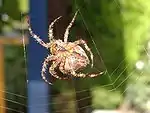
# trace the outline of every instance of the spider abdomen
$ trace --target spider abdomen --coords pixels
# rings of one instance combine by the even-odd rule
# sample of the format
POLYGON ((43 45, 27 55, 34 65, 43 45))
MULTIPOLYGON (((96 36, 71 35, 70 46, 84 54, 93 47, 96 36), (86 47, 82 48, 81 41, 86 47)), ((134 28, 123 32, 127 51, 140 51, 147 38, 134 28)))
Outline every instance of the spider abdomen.
POLYGON ((83 56, 78 57, 80 56, 76 54, 77 55, 71 55, 71 56, 66 58, 65 62, 64 69, 69 71, 70 73, 73 69, 73 71, 78 71, 76 70, 82 69, 87 66, 88 62, 87 64, 87 59, 83 56))
POLYGON ((89 64, 89 59, 85 52, 80 46, 76 45, 72 46, 74 47, 70 47, 70 46, 66 48, 66 51, 59 51, 59 54, 61 61, 59 68, 62 73, 67 74, 73 72, 71 71, 76 71, 84 68, 88 65, 86 64, 89 64))

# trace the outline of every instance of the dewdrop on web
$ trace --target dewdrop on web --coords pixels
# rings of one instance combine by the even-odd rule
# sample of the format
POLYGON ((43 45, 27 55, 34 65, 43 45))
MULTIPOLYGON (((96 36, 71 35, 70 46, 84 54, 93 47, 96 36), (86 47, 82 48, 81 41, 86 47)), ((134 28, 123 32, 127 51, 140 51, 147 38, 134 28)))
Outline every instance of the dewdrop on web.
POLYGON ((140 60, 138 61, 137 61, 135 65, 136 65, 136 67, 138 70, 142 70, 143 69, 145 64, 144 63, 144 62, 140 60))

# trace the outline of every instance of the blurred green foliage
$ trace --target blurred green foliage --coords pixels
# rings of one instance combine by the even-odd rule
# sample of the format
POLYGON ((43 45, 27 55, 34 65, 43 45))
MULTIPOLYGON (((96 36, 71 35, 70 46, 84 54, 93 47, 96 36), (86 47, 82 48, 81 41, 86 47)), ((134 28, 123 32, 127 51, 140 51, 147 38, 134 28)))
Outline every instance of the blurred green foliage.
POLYGON ((123 0, 120 2, 121 6, 121 10, 124 23, 124 32, 125 52, 128 58, 126 62, 130 64, 129 70, 128 68, 129 73, 133 68, 133 66, 138 59, 139 59, 140 55, 140 47, 145 41, 148 37, 148 34, 150 26, 149 17, 150 19, 150 9, 148 4, 150 3, 148 0, 143 1, 139 0, 134 1, 128 0, 123 0))
MULTIPOLYGON (((27 72, 26 65, 24 57, 23 47, 15 46, 5 46, 5 83, 6 89, 5 87, 6 95, 6 99, 7 107, 10 108, 20 111, 24 112, 28 109, 26 109, 27 101, 27 72)), ((8 110, 8 113, 14 113, 14 111, 8 110)))
POLYGON ((149 74, 150 76, 150 69, 149 71, 150 65, 150 56, 148 55, 150 52, 150 45, 149 47, 150 42, 150 38, 148 35, 148 40, 144 40, 147 41, 143 45, 140 50, 140 53, 138 61, 139 62, 143 63, 142 68, 138 69, 137 67, 136 73, 135 71, 136 76, 134 76, 134 81, 130 82, 127 87, 126 95, 125 99, 124 99, 127 104, 129 107, 129 109, 133 109, 134 110, 138 113, 148 113, 150 110, 149 101, 150 103, 150 79, 149 74))
MULTIPOLYGON (((86 0, 84 1, 76 0, 72 3, 74 3, 74 9, 78 9, 79 8, 81 12, 81 16, 80 23, 84 23, 93 40, 95 41, 97 48, 100 52, 103 60, 109 73, 111 74, 113 72, 113 76, 111 76, 112 81, 111 83, 116 80, 119 76, 120 77, 118 81, 114 84, 115 90, 108 93, 104 93, 105 96, 108 97, 107 102, 108 104, 104 107, 107 108, 111 107, 111 105, 115 105, 120 102, 119 101, 114 101, 116 100, 120 100, 119 99, 125 92, 125 85, 128 79, 131 83, 135 81, 136 81, 137 74, 132 72, 135 71, 135 64, 138 59, 139 59, 140 55, 140 47, 145 41, 148 37, 147 35, 149 30, 150 22, 149 23, 150 15, 150 9, 148 5, 149 1, 142 1, 138 0, 134 1, 128 0, 100 0, 102 1, 95 0, 97 1, 86 0), (121 63, 122 63, 116 71, 116 72, 113 71, 117 68, 116 67, 121 63), (111 98, 117 98, 112 101, 109 98, 111 92, 111 98), (115 96, 117 89, 120 96, 119 95, 115 96), (122 84, 121 83, 123 84, 118 89, 118 85, 122 84), (114 91, 114 96, 113 94, 114 91)), ((109 80, 101 77, 98 78, 100 79, 94 80, 94 83, 100 84, 104 82, 104 83, 108 84, 109 80)), ((98 103, 100 108, 104 106, 104 102, 102 103, 98 103)), ((97 103, 96 101, 92 103, 97 103)), ((105 89, 108 87, 104 87, 105 89)), ((102 92, 106 92, 108 91, 104 91, 102 92)), ((94 97, 96 98, 95 94, 94 97)), ((113 87, 110 88, 113 89, 113 87)), ((95 91, 94 89, 93 92, 95 91)), ((95 99, 96 100, 99 98, 95 99)))
MULTIPOLYGON (((84 85, 90 84, 90 88, 92 88, 93 106, 98 109, 98 104, 100 109, 101 108, 112 108, 117 107, 120 103, 122 96, 121 94, 124 90, 126 82, 121 83, 126 77, 126 68, 124 49, 124 26, 122 16, 119 5, 119 1, 117 4, 112 0, 110 1, 108 0, 94 1, 94 2, 90 0, 84 1, 77 0, 74 2, 74 8, 75 10, 79 8, 80 10, 80 15, 77 21, 81 25, 78 27, 77 25, 77 28, 81 27, 86 30, 86 36, 90 45, 91 48, 94 53, 95 67, 103 67, 100 69, 101 68, 97 68, 102 71, 106 70, 106 74, 105 74, 94 79, 90 79, 88 83, 85 79, 86 84, 84 85), (106 103, 102 102, 100 102, 101 100, 99 94, 95 95, 96 93, 93 92, 101 92, 102 90, 101 97, 107 98, 107 102, 106 103), (95 87, 99 86, 100 91, 96 88, 95 87), (96 103, 99 99, 99 104, 96 103), (104 86, 103 85, 109 85, 107 86, 102 87, 104 86), (117 68, 118 66, 119 64, 119 68, 117 68), (114 98, 113 100, 111 99, 114 98)), ((82 85, 81 88, 85 89, 85 86, 82 85)), ((80 84, 83 83, 82 79, 80 84)))
POLYGON ((12 0, 14 1, 8 0, 2 0, 2 7, 0 9, 0 13, 7 13, 12 19, 19 20, 21 19, 21 13, 27 13, 28 11, 28 0, 12 0))

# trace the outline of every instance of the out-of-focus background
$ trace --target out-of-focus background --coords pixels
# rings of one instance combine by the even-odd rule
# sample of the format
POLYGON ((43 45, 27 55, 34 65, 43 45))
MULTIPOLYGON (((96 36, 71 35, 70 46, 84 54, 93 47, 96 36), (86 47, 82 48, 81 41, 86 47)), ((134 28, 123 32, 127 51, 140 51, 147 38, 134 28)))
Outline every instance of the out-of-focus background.
MULTIPOLYGON (((64 31, 72 18, 76 10, 80 10, 70 35, 70 40, 76 40, 80 38, 87 40, 89 46, 94 54, 94 67, 99 71, 105 71, 104 74, 95 78, 82 79, 66 81, 54 80, 54 85, 50 87, 50 92, 47 96, 51 98, 48 104, 52 113, 62 112, 63 113, 131 113, 150 113, 150 10, 149 6, 150 2, 149 0, 106 0, 71 0, 73 1, 65 0, 48 0, 48 24, 58 16, 62 15, 63 19, 54 26, 56 39, 63 38, 64 31)), ((26 58, 28 51, 26 51, 26 45, 28 44, 26 15, 28 15, 29 9, 28 0, 0 0, 0 113, 27 113, 28 108, 27 103, 28 98, 27 91, 27 75, 28 70, 26 58)), ((47 97, 38 97, 42 99, 47 97)), ((85 71, 88 72, 90 68, 85 71)))
POLYGON ((25 65, 23 41, 22 39, 25 34, 21 32, 27 29, 27 28, 23 21, 24 14, 28 12, 28 5, 27 0, 13 0, 15 1, 7 0, 0 0, 0 113, 16 113, 27 112, 27 106, 26 108, 27 102, 27 94, 26 75, 26 71, 27 69, 25 65))

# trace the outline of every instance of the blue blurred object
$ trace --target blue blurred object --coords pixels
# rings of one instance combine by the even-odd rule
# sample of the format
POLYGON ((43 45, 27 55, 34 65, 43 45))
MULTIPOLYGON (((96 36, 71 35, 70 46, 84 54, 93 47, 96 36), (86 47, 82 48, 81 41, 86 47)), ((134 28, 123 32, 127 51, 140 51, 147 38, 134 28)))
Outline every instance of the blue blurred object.
MULTIPOLYGON (((27 49, 28 49, 27 53, 28 61, 27 60, 28 68, 28 107, 28 113, 48 113, 48 101, 49 103, 48 88, 49 90, 48 84, 47 84, 42 80, 41 76, 41 72, 42 64, 44 60, 48 53, 47 54, 46 48, 43 47, 39 44, 31 37, 29 39, 29 44, 27 49)), ((38 35, 44 41, 48 41, 48 31, 47 20, 48 22, 47 15, 47 0, 30 0, 30 11, 29 13, 31 26, 34 33, 38 35)))
POLYGON ((49 106, 48 101, 48 86, 47 84, 40 81, 32 81, 28 83, 28 113, 49 113, 48 108, 48 104, 49 106))

